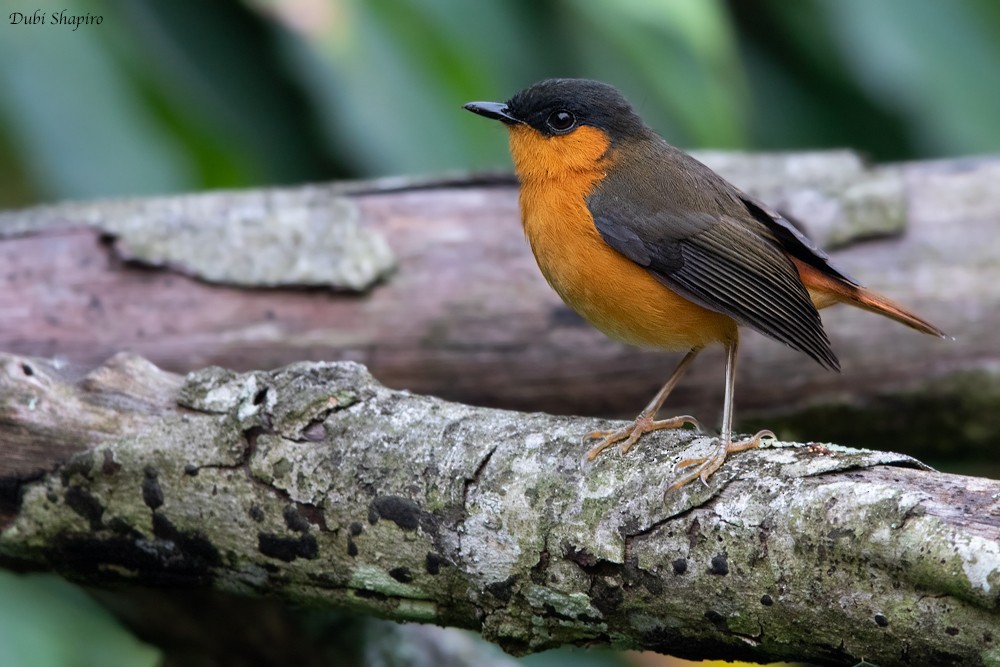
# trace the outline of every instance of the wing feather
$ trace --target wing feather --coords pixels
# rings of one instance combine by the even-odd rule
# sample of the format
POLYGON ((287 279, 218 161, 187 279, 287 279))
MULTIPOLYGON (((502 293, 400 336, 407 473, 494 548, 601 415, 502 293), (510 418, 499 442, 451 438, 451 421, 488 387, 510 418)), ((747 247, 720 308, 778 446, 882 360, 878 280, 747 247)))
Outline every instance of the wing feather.
POLYGON ((805 353, 825 367, 838 371, 839 364, 814 306, 782 241, 778 236, 789 237, 797 245, 792 255, 816 250, 815 263, 826 263, 826 257, 784 221, 776 232, 767 220, 760 220, 741 198, 742 193, 697 161, 665 144, 661 146, 676 152, 672 159, 690 160, 682 173, 690 182, 679 184, 669 182, 654 168, 663 161, 649 161, 646 186, 637 192, 634 179, 629 185, 613 170, 586 200, 597 229, 604 241, 628 258, 649 270, 658 280, 686 298, 805 353))

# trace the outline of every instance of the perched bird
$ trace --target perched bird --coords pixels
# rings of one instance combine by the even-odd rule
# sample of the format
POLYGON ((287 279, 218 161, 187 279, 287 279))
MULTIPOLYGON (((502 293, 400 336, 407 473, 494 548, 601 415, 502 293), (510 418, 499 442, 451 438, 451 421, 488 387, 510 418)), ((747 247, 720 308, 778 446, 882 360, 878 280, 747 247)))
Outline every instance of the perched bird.
POLYGON ((768 430, 734 443, 732 431, 734 385, 740 326, 749 327, 804 353, 829 370, 840 370, 817 310, 841 302, 884 315, 924 333, 943 337, 941 330, 884 297, 866 289, 830 263, 829 258, 785 218, 735 187, 702 163, 662 139, 644 123, 617 89, 599 81, 549 78, 517 93, 505 103, 471 102, 465 109, 504 123, 509 131, 509 146, 520 185, 520 207, 525 234, 544 277, 564 301, 592 325, 614 339, 638 346, 689 351, 665 384, 629 427, 589 435, 599 441, 586 455, 591 459, 618 442, 624 455, 644 433, 698 423, 692 416, 655 420, 660 407, 701 349, 718 342, 728 352, 721 438, 710 457, 681 461, 676 468, 693 468, 675 482, 675 489, 699 477, 704 482, 722 465, 728 453, 757 447, 768 430))

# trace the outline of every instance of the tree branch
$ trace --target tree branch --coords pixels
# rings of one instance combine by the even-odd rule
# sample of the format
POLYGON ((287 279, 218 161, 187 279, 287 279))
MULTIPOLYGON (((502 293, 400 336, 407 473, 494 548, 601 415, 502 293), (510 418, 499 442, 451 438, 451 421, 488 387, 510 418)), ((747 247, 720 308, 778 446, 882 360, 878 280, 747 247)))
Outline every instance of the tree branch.
POLYGON ((709 483, 669 492, 675 461, 704 452, 709 440, 690 431, 650 435, 627 458, 610 454, 583 466, 580 435, 610 423, 478 408, 387 389, 354 363, 299 363, 276 371, 239 373, 212 367, 181 378, 125 354, 82 376, 40 360, 4 355, 0 378, 0 560, 7 566, 48 569, 85 583, 204 588, 472 629, 517 654, 570 643, 607 643, 694 657, 804 660, 824 664, 997 664, 1000 638, 1000 482, 935 473, 905 455, 785 444, 733 456, 709 483))

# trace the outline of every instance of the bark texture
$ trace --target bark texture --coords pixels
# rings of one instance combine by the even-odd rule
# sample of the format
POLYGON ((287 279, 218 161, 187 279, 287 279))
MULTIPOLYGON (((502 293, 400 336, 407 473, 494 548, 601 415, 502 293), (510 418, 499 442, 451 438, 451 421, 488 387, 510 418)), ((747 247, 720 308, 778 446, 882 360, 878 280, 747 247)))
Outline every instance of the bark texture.
MULTIPOLYGON (((135 352, 177 373, 215 364, 238 370, 274 368, 299 360, 355 359, 388 385, 478 405, 563 413, 632 416, 648 401, 676 361, 661 353, 626 348, 605 338, 567 310, 540 276, 520 229, 513 183, 458 180, 401 180, 123 201, 66 204, 0 214, 0 350, 94 366, 121 349, 135 352)), ((749 334, 743 347, 736 416, 764 419, 753 424, 778 428, 789 438, 825 438, 844 443, 883 446, 887 439, 933 458, 954 458, 957 450, 988 452, 1000 436, 998 359, 1000 355, 1000 265, 995 260, 996 219, 1000 218, 1000 162, 996 158, 870 167, 848 152, 779 155, 699 154, 705 161, 754 194, 792 214, 847 272, 922 314, 955 337, 954 341, 935 340, 864 312, 842 308, 824 312, 825 323, 845 371, 831 374, 780 344, 749 334)), ((695 414, 709 425, 722 410, 723 354, 713 349, 700 358, 667 406, 673 412, 695 414)))
POLYGON ((734 456, 709 482, 668 493, 675 461, 705 452, 709 439, 689 431, 648 435, 627 458, 611 454, 583 466, 580 435, 610 422, 477 408, 384 388, 356 363, 299 363, 278 370, 241 373, 214 367, 178 377, 132 355, 120 355, 83 376, 36 359, 5 355, 0 366, 0 562, 8 566, 48 569, 90 584, 211 589, 251 596, 272 596, 307 605, 474 629, 516 654, 562 645, 599 643, 663 651, 679 656, 803 660, 826 665, 857 664, 862 658, 879 665, 1000 665, 1000 482, 935 473, 905 455, 786 443, 734 456))

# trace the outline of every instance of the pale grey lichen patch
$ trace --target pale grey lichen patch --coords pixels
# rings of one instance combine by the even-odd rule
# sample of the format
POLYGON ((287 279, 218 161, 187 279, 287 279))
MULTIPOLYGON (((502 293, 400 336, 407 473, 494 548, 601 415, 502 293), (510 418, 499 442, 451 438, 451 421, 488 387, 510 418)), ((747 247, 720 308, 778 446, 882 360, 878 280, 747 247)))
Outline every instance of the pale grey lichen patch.
MULTIPOLYGON (((466 515, 461 528, 461 556, 466 558, 472 571, 487 585, 505 581, 517 571, 522 571, 534 565, 543 549, 551 520, 547 518, 541 522, 531 519, 534 509, 545 503, 550 494, 548 477, 539 460, 542 454, 540 449, 524 450, 525 456, 517 456, 517 470, 511 469, 500 475, 492 474, 488 469, 481 471, 477 479, 465 489, 464 507, 466 515)), ((492 455, 506 461, 512 453, 509 447, 504 447, 492 455)))
POLYGON ((275 435, 261 434, 257 439, 255 452, 248 462, 250 471, 254 478, 283 491, 293 500, 297 502, 321 505, 324 501, 336 503, 341 500, 337 494, 331 495, 331 481, 328 468, 337 462, 327 449, 310 442, 295 441, 275 435))
MULTIPOLYGON (((767 520, 771 510, 760 502, 760 493, 754 489, 746 489, 734 494, 733 501, 717 508, 715 513, 723 523, 742 528, 760 526, 767 520)), ((785 483, 786 487, 793 486, 797 483, 793 480, 785 483)), ((772 483, 779 484, 778 478, 774 478, 772 483)), ((767 484, 766 480, 760 479, 761 484, 767 484)))
POLYGON ((174 268, 211 282, 258 287, 289 285, 321 285, 356 290, 366 289, 391 268, 394 261, 386 241, 360 225, 356 204, 345 199, 333 199, 323 208, 296 206, 274 208, 255 201, 241 207, 232 203, 223 218, 214 218, 206 211, 202 217, 188 205, 182 213, 165 216, 153 226, 147 212, 106 225, 121 236, 117 246, 119 253, 127 259, 174 268))
POLYGON ((890 452, 858 449, 829 444, 773 443, 756 451, 754 455, 766 461, 782 465, 780 475, 784 477, 805 477, 824 474, 854 468, 862 468, 880 465, 895 465, 930 470, 928 466, 907 455, 890 452))
POLYGON ((372 378, 364 367, 353 362, 328 363, 318 362, 308 365, 309 373, 302 373, 303 364, 294 364, 272 372, 255 371, 246 373, 236 373, 216 366, 190 373, 179 391, 178 401, 181 405, 207 412, 227 412, 236 407, 234 416, 243 425, 254 425, 259 414, 267 413, 270 428, 290 438, 298 438, 304 429, 334 411, 347 407, 359 399, 358 387, 370 386, 372 378))
POLYGON ((894 539, 908 559, 914 560, 911 575, 918 583, 941 580, 942 564, 951 575, 950 581, 946 580, 948 591, 954 595, 1000 611, 996 590, 1000 584, 1000 547, 995 543, 976 535, 960 534, 950 526, 944 525, 932 517, 920 516, 908 521, 908 530, 894 539))
POLYGON ((906 199, 905 184, 902 174, 897 168, 875 167, 866 170, 865 177, 845 187, 841 194, 848 224, 841 228, 832 230, 827 239, 831 246, 845 245, 853 240, 869 237, 881 237, 902 232, 905 226, 906 216, 906 199))
MULTIPOLYGON (((481 436, 484 426, 467 420, 471 408, 429 398, 413 397, 376 386, 361 365, 343 364, 310 364, 306 373, 296 365, 270 373, 190 376, 186 402, 211 408, 225 400, 238 405, 265 389, 268 398, 260 401, 268 416, 261 421, 248 467, 253 477, 298 503, 306 503, 328 513, 350 517, 360 532, 338 548, 345 554, 361 555, 383 573, 396 570, 400 577, 426 577, 428 553, 446 563, 461 558, 463 562, 501 563, 501 545, 519 551, 517 527, 504 525, 505 519, 489 509, 506 499, 489 494, 467 504, 466 497, 475 491, 475 480, 493 449, 481 436), (364 442, 374 431, 381 434, 385 447, 352 446, 353 441, 364 442), (426 439, 429 418, 440 424, 437 434, 441 441, 428 446, 426 439), (321 426, 319 440, 302 436, 308 424, 321 426), (466 553, 460 545, 464 535, 476 546, 466 553), (422 508, 408 499, 434 499, 422 508), (467 513, 458 532, 452 523, 467 513), (380 548, 383 543, 396 545, 391 551, 380 548), (440 485, 441 479, 451 479, 448 485, 440 485), (385 517, 385 507, 395 508, 385 517), (369 489, 380 490, 373 498, 369 489)), ((482 585, 510 576, 510 568, 495 567, 482 574, 482 585)))
POLYGON ((1000 546, 996 543, 971 534, 967 539, 956 541, 959 556, 962 560, 963 570, 973 588, 982 592, 985 597, 991 595, 1000 582, 1000 546))
POLYGON ((359 291, 368 289, 392 270, 395 261, 386 240, 361 223, 357 204, 327 188, 307 186, 302 188, 210 193, 180 196, 62 204, 18 212, 16 216, 0 216, 0 229, 7 234, 58 226, 92 226, 118 238, 115 247, 124 259, 180 270, 205 281, 251 287, 267 287, 312 285, 359 291))
POLYGON ((149 459, 149 451, 169 451, 170 455, 159 468, 180 472, 186 467, 236 467, 246 455, 246 440, 239 431, 229 428, 230 418, 226 415, 214 415, 193 419, 184 414, 164 417, 163 426, 170 435, 165 439, 162 433, 143 432, 122 440, 109 442, 106 447, 113 451, 114 460, 126 467, 133 466, 137 467, 149 459))
POLYGON ((884 486, 845 481, 825 484, 811 493, 815 502, 807 510, 805 503, 789 506, 791 524, 801 547, 820 548, 845 560, 852 560, 866 554, 879 567, 899 570, 899 576, 918 586, 933 584, 951 594, 974 603, 996 608, 995 586, 1000 585, 1000 553, 996 545, 973 535, 959 535, 955 528, 928 514, 927 495, 884 486), (831 526, 826 537, 818 542, 813 528, 817 524, 831 526), (952 574, 950 579, 941 577, 942 565, 952 574), (892 554, 892 561, 886 560, 886 554, 892 554))
POLYGON ((248 374, 242 374, 223 368, 214 366, 194 371, 188 374, 176 400, 180 405, 205 412, 216 413, 224 413, 229 411, 247 395, 248 374))
MULTIPOLYGON (((528 503, 519 503, 521 507, 508 509, 505 498, 496 493, 480 492, 475 494, 472 504, 467 506, 468 514, 462 526, 462 555, 471 570, 486 583, 500 582, 510 577, 518 568, 522 555, 522 546, 527 536, 517 531, 525 526, 504 519, 513 516, 521 516, 528 503)), ((511 501, 517 503, 519 497, 509 493, 511 501)), ((530 530, 528 536, 536 531, 530 530)))
POLYGON ((298 438, 310 424, 321 421, 332 412, 347 408, 358 400, 363 388, 373 384, 373 379, 364 366, 351 362, 293 364, 269 374, 268 395, 274 401, 270 407, 271 427, 277 432, 289 438, 298 438), (309 373, 301 372, 308 367, 309 373))
POLYGON ((907 492, 882 485, 871 485, 846 480, 841 482, 830 482, 817 490, 827 502, 806 507, 794 502, 789 508, 793 527, 801 527, 804 534, 808 532, 806 528, 818 521, 831 526, 837 537, 827 544, 828 548, 837 549, 840 543, 842 548, 853 549, 853 541, 859 539, 888 540, 893 527, 900 527, 919 507, 921 502, 927 498, 924 494, 907 492), (842 536, 849 536, 850 540, 842 541, 842 536))

